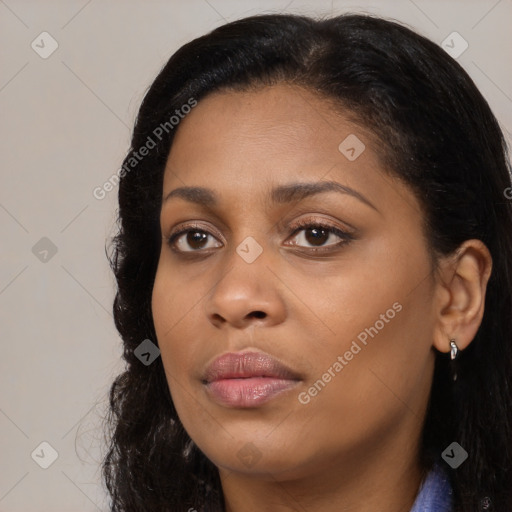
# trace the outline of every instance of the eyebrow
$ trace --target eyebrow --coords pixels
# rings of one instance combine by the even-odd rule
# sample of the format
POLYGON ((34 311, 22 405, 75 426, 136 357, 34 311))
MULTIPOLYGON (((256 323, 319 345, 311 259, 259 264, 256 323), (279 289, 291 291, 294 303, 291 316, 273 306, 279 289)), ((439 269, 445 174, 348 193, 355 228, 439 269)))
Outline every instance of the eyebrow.
MULTIPOLYGON (((333 181, 321 181, 319 182, 300 182, 277 186, 271 190, 270 197, 273 202, 282 204, 301 200, 307 197, 321 193, 330 192, 334 192, 351 195, 378 212, 379 211, 364 195, 349 187, 333 181)), ((215 192, 211 189, 203 187, 193 186, 186 186, 174 189, 164 197, 163 204, 174 197, 178 197, 188 201, 210 207, 217 206, 219 201, 215 192)))

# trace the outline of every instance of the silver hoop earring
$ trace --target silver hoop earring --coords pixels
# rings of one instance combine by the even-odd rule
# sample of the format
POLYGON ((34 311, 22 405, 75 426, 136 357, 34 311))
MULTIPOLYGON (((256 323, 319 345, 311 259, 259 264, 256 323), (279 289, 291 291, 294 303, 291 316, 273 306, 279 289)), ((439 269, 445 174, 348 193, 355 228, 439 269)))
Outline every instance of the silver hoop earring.
POLYGON ((457 374, 454 368, 454 366, 453 361, 457 358, 459 351, 459 350, 454 339, 450 339, 450 345, 451 349, 450 356, 452 363, 452 367, 453 381, 457 381, 457 374))

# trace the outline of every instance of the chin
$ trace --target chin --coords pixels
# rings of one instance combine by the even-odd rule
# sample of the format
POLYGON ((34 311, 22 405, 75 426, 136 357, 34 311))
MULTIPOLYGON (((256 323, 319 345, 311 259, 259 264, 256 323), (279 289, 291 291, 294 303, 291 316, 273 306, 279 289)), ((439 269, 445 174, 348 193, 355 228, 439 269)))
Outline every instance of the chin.
MULTIPOLYGON (((250 437, 245 438, 239 437, 237 441, 231 439, 226 446, 218 445, 200 447, 203 452, 216 467, 228 473, 234 472, 265 480, 283 481, 297 479, 304 476, 304 469, 307 465, 308 456, 302 456, 288 445, 276 446, 276 442, 270 443, 263 440, 253 442, 250 437)), ((296 446, 301 446, 299 441, 296 446)))

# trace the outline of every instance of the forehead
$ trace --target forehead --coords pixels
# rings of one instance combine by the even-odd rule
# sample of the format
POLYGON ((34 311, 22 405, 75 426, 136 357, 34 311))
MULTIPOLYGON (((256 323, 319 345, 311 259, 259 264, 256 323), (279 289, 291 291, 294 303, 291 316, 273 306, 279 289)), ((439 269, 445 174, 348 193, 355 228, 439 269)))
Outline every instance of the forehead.
POLYGON ((348 120, 342 113, 334 111, 333 102, 302 88, 285 84, 280 84, 251 91, 229 91, 215 92, 204 98, 197 105, 180 123, 177 129, 167 163, 165 182, 169 183, 192 177, 205 181, 239 181, 242 175, 247 179, 251 177, 258 182, 279 176, 297 179, 303 176, 320 179, 324 176, 332 177, 338 168, 344 168, 345 173, 359 173, 364 165, 367 173, 380 167, 380 162, 374 150, 376 137, 368 130, 348 120))

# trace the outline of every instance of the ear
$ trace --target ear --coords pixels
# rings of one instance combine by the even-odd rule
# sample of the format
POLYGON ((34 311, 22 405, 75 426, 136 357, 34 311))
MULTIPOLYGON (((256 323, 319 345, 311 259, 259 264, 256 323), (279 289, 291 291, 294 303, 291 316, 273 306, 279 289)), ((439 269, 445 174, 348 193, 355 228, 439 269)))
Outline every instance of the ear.
POLYGON ((465 241, 452 255, 441 260, 437 274, 434 307, 435 320, 433 346, 441 352, 450 352, 450 340, 454 339, 460 351, 467 348, 475 336, 481 323, 484 312, 486 288, 492 269, 492 257, 487 247, 482 241, 475 239, 465 241))

